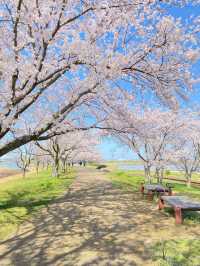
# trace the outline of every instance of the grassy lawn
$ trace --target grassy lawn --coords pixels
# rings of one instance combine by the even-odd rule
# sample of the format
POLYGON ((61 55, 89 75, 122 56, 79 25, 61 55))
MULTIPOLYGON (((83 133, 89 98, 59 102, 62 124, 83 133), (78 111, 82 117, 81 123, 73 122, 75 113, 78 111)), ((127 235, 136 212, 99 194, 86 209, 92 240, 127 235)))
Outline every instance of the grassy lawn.
POLYGON ((141 171, 126 171, 116 170, 112 170, 109 174, 109 179, 110 177, 114 185, 127 189, 132 189, 130 190, 138 191, 141 184, 144 180, 144 176, 141 173, 141 171))
POLYGON ((200 260, 200 240, 196 239, 189 240, 172 240, 160 242, 155 245, 152 249, 154 265, 165 266, 199 266, 200 260))
MULTIPOLYGON (((165 177, 174 177, 178 179, 185 179, 184 177, 184 173, 179 171, 169 171, 169 173, 165 174, 165 177)), ((192 177, 192 181, 195 181, 200 182, 200 173, 193 173, 192 177)), ((166 172, 168 172, 167 170, 166 172)))
MULTIPOLYGON (((106 162, 106 165, 110 168, 108 169, 116 170, 116 169, 120 170, 119 167, 119 165, 123 165, 128 167, 131 166, 142 166, 142 162, 138 160, 133 160, 131 161, 110 161, 106 162)), ((185 179, 184 174, 185 173, 180 171, 166 170, 164 175, 165 175, 166 178, 170 178, 170 177, 179 179, 183 180, 185 179)), ((200 173, 193 173, 192 177, 192 181, 196 182, 200 182, 200 173)), ((139 174, 139 175, 144 177, 144 171, 142 170, 133 170, 131 171, 135 174, 139 174)), ((124 170, 124 169, 120 169, 122 170, 124 170)), ((143 169, 142 167, 141 169, 143 169)))
MULTIPOLYGON (((194 239, 188 239, 185 235, 184 239, 170 240, 169 239, 163 242, 156 243, 152 248, 152 258, 155 263, 154 265, 165 266, 200 266, 200 241, 198 238, 194 239)), ((138 192, 141 184, 144 180, 144 175, 142 171, 122 171, 112 168, 112 169, 108 176, 112 181, 114 185, 118 187, 126 190, 130 190, 138 192)), ((200 200, 200 187, 194 187, 188 188, 185 184, 176 182, 170 181, 165 180, 164 183, 168 182, 173 183, 174 187, 173 190, 176 195, 186 195, 190 197, 195 199, 200 200)), ((186 212, 184 215, 184 226, 190 228, 194 225, 200 224, 200 214, 196 212, 186 212)), ((173 210, 170 208, 166 208, 166 212, 169 216, 173 216, 173 210)), ((156 204, 157 200, 156 199, 152 204, 156 204)), ((167 231, 166 234, 167 237, 167 231)))
POLYGON ((50 170, 41 170, 37 177, 35 173, 28 173, 26 178, 23 179, 21 176, 12 180, 1 184, 0 189, 0 239, 4 239, 6 237, 11 233, 15 231, 18 225, 27 219, 31 217, 31 215, 41 208, 49 204, 55 199, 63 194, 72 182, 74 177, 74 173, 73 172, 63 175, 58 178, 52 178, 50 170))

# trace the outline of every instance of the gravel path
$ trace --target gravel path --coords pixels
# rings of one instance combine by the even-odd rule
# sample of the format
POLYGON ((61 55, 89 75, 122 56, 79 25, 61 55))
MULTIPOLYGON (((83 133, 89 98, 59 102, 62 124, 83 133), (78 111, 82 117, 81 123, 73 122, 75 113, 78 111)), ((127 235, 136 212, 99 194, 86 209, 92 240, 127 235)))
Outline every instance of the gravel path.
POLYGON ((80 168, 78 172, 77 177, 65 196, 41 211, 32 221, 24 223, 19 229, 13 237, 8 239, 0 244, 0 266, 41 266, 45 265, 60 266, 77 266, 98 265, 103 266, 156 265, 151 262, 149 249, 153 243, 162 239, 177 237, 197 237, 196 232, 200 229, 193 226, 189 229, 183 225, 178 227, 174 225, 174 218, 159 212, 156 206, 141 200, 140 194, 123 191, 112 186, 111 182, 107 179, 105 174, 95 170, 87 168, 80 168))

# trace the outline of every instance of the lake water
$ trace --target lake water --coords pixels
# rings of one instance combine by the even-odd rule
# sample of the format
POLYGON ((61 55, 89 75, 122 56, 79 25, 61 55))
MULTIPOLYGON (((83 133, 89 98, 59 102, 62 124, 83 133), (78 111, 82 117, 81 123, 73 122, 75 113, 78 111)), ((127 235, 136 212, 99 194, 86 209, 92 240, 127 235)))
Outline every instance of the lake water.
POLYGON ((142 165, 137 164, 133 165, 127 164, 119 164, 118 167, 120 170, 144 170, 144 166, 142 165))
POLYGON ((0 168, 4 168, 13 169, 14 170, 19 169, 16 164, 15 162, 3 160, 1 161, 0 162, 0 168))

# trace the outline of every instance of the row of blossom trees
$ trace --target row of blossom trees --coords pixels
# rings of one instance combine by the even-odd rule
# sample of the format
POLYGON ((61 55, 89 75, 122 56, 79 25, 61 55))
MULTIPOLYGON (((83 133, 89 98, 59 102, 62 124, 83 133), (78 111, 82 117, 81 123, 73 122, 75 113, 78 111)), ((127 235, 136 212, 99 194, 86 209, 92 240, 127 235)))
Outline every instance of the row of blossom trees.
POLYGON ((44 167, 48 168, 50 165, 52 168, 52 175, 56 177, 60 176, 60 171, 66 172, 69 165, 80 162, 94 162, 102 160, 99 151, 98 153, 97 145, 99 144, 99 140, 93 133, 82 131, 74 133, 68 133, 63 135, 59 137, 53 137, 47 141, 32 143, 26 145, 18 150, 16 158, 17 166, 22 169, 24 177, 27 171, 27 170, 35 164, 36 172, 38 173, 40 167, 44 167))
MULTIPOLYGON (((170 167, 174 166, 178 169, 184 171, 188 185, 190 185, 193 172, 200 170, 200 123, 198 114, 190 111, 166 111, 159 109, 141 109, 140 107, 133 109, 123 105, 118 105, 116 109, 112 112, 102 127, 106 135, 112 135, 124 145, 128 146, 133 152, 137 154, 144 166, 145 175, 147 182, 151 182, 153 171, 157 179, 158 183, 162 182, 164 170, 170 167)), ((23 169, 24 175, 33 159, 35 162, 37 172, 40 164, 52 165, 53 175, 58 177, 60 168, 65 172, 70 163, 82 161, 97 161, 101 160, 97 147, 99 143, 99 138, 97 132, 83 131, 64 134, 61 136, 57 136, 45 141, 27 145, 19 150, 19 156, 17 162, 18 166, 23 169)))
POLYGON ((185 172, 185 176, 187 180, 188 185, 190 185, 192 175, 195 171, 200 170, 200 121, 197 113, 182 111, 177 112, 171 111, 165 111, 158 109, 144 109, 138 108, 134 110, 123 106, 118 106, 116 110, 112 114, 109 120, 106 122, 107 132, 111 134, 123 144, 127 145, 133 152, 137 154, 144 166, 145 175, 148 182, 151 182, 152 175, 151 172, 153 168, 159 184, 162 181, 164 170, 169 167, 175 165, 176 168, 185 172))

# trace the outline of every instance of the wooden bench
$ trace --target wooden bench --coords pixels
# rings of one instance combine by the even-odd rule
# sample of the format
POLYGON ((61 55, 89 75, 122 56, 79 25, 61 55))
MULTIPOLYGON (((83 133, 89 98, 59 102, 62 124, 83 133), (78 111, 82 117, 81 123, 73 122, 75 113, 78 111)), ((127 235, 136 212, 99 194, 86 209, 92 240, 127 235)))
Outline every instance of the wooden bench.
POLYGON ((164 195, 162 194, 166 194, 170 196, 172 195, 172 192, 171 187, 165 187, 159 184, 146 184, 148 185, 141 184, 141 188, 140 190, 143 196, 146 195, 147 195, 147 199, 150 201, 152 201, 154 197, 155 193, 156 194, 159 196, 164 195))
POLYGON ((182 224, 183 220, 182 213, 184 211, 199 211, 200 209, 200 202, 196 202, 184 196, 162 196, 159 198, 159 202, 158 204, 159 210, 163 209, 164 208, 166 203, 174 208, 175 218, 176 225, 177 224, 182 224))

